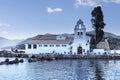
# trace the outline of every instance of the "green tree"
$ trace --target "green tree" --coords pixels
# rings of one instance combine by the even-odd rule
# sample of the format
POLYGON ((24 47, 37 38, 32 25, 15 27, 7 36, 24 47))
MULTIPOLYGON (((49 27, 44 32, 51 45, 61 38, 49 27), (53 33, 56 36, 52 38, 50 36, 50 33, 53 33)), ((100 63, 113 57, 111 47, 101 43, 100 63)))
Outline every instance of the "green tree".
POLYGON ((91 20, 93 28, 94 28, 96 36, 95 34, 95 47, 96 45, 96 44, 100 42, 102 39, 104 35, 104 33, 103 29, 105 25, 103 18, 104 18, 103 13, 100 6, 96 6, 98 7, 95 7, 93 11, 91 12, 92 18, 91 20))
POLYGON ((90 42, 90 48, 93 49, 95 48, 95 44, 94 46, 95 43, 95 40, 93 36, 92 35, 90 42))

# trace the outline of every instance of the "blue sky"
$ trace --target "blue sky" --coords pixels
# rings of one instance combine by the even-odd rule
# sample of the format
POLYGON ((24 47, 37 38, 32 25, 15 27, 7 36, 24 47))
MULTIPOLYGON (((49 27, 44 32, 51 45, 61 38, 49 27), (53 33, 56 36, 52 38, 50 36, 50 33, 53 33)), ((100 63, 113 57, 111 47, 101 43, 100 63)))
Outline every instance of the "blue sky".
POLYGON ((35 36, 39 34, 43 34, 50 33, 54 34, 67 33, 73 33, 74 26, 75 26, 78 19, 81 18, 84 22, 85 25, 88 31, 94 30, 92 29, 91 20, 91 12, 94 8, 95 6, 100 5, 101 5, 104 16, 104 21, 106 24, 104 31, 111 32, 115 34, 120 35, 120 0, 0 0, 0 37, 3 37, 11 39, 24 39, 26 38, 35 36))

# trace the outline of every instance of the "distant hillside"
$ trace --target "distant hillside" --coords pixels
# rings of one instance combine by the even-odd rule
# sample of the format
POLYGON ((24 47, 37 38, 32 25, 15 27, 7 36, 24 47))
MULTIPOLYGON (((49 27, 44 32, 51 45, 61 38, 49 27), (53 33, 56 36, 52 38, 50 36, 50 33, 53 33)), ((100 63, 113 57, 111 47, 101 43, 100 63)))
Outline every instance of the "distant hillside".
POLYGON ((24 40, 23 40, 16 45, 16 48, 19 49, 25 49, 25 43, 27 43, 27 41, 28 41, 32 38, 28 38, 24 40))
MULTIPOLYGON (((105 32, 104 35, 105 39, 106 37, 108 38, 112 37, 110 38, 116 38, 120 39, 120 36, 114 34, 109 32, 105 32)), ((93 31, 88 31, 87 34, 93 36, 95 35, 95 32, 93 31)))
POLYGON ((110 49, 114 50, 115 49, 120 50, 120 39, 116 38, 109 38, 108 40, 110 48, 110 49))
MULTIPOLYGON (((113 49, 111 50, 116 49, 120 50, 120 36, 113 34, 114 33, 105 32, 104 38, 108 38, 108 41, 110 49, 113 49)), ((95 32, 93 31, 89 31, 88 30, 87 35, 94 36, 95 36, 95 32)), ((91 45, 93 46, 92 43, 91 45)))
MULTIPOLYGON (((110 43, 109 41, 110 45, 110 48, 113 49, 114 48, 115 49, 119 49, 119 47, 118 42, 120 45, 120 36, 118 36, 114 34, 107 32, 106 31, 104 37, 110 38, 110 43), (117 40, 116 41, 116 39, 117 39, 117 40)), ((25 49, 25 45, 24 44, 28 41, 35 38, 36 39, 37 39, 41 36, 39 35, 37 35, 31 38, 27 38, 26 40, 23 40, 18 43, 16 47, 19 49, 25 49)), ((93 31, 89 31, 88 30, 87 35, 92 36, 96 35, 95 34, 95 32, 93 31)), ((67 37, 73 37, 73 34, 61 34, 67 37)), ((8 39, 3 41, 7 44, 6 42, 10 41, 8 39)), ((44 34, 47 35, 53 35, 51 34, 44 34)), ((55 34, 54 33, 54 35, 55 35, 55 34)), ((60 35, 60 34, 59 33, 59 35, 60 35)), ((1 40, 2 40, 2 39, 1 38, 1 40)), ((15 40, 15 42, 16 42, 16 41, 15 40)))
POLYGON ((14 46, 20 42, 22 41, 20 40, 12 40, 1 37, 0 38, 0 48, 7 48, 13 46, 14 46))

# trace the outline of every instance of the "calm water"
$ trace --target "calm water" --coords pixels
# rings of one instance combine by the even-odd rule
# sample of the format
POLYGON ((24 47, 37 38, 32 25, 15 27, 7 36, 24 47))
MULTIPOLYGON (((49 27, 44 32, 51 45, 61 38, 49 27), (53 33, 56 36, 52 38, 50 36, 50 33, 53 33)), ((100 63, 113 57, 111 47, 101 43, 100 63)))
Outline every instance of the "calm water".
MULTIPOLYGON (((44 62, 37 62, 29 63, 26 61, 23 63, 16 64, 10 65, 0 65, 0 80, 120 80, 120 60, 56 60, 58 61, 44 62)), ((0 61, 4 59, 5 58, 0 58, 0 61)))

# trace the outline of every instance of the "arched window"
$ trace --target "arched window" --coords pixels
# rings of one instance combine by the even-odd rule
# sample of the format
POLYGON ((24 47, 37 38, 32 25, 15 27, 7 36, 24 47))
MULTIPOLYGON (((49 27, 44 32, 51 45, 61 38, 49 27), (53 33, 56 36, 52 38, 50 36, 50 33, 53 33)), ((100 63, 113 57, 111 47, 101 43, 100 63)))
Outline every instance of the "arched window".
POLYGON ((80 35, 80 32, 77 32, 77 35, 80 35))
POLYGON ((81 32, 81 35, 83 35, 83 32, 81 32))

